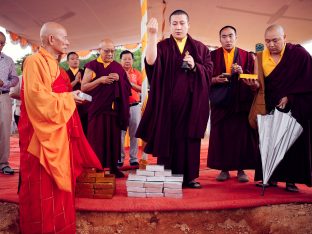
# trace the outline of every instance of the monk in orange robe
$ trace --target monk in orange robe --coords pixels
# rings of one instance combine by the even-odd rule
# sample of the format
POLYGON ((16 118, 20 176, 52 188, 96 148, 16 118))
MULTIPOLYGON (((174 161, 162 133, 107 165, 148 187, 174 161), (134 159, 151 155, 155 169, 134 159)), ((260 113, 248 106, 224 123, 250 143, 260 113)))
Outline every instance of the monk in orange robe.
POLYGON ((42 46, 37 53, 28 57, 25 62, 24 67, 21 94, 21 114, 19 126, 21 154, 20 159, 20 166, 21 180, 19 193, 20 215, 20 228, 22 233, 75 233, 76 226, 75 221, 74 192, 75 182, 83 167, 92 167, 101 168, 101 165, 84 136, 76 107, 76 103, 85 101, 78 97, 79 91, 72 91, 69 78, 65 71, 60 69, 58 65, 58 59, 66 50, 69 44, 66 29, 57 23, 50 22, 43 25, 40 32, 42 46))

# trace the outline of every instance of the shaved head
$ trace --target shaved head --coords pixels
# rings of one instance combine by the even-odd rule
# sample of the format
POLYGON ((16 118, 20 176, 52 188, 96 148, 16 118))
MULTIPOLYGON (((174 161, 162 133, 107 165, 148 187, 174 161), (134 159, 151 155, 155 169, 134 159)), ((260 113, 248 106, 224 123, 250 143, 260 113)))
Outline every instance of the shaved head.
POLYGON ((67 32, 65 28, 65 27, 58 23, 54 22, 48 22, 42 25, 40 32, 40 37, 42 45, 42 47, 49 51, 50 53, 56 57, 65 53, 66 53, 67 49, 69 45, 69 42, 67 38, 67 32))
POLYGON ((114 44, 112 40, 108 38, 106 38, 102 40, 99 45, 100 49, 100 51, 101 57, 103 61, 108 63, 109 62, 113 61, 114 57, 115 48, 114 44))
POLYGON ((280 25, 275 24, 270 26, 265 30, 265 34, 269 33, 267 32, 272 32, 272 31, 276 32, 282 36, 283 36, 285 35, 284 30, 284 28, 280 25))
POLYGON ((114 48, 114 44, 112 40, 108 38, 103 39, 100 43, 99 46, 101 49, 104 45, 104 47, 108 45, 113 45, 114 48))
POLYGON ((47 43, 48 39, 48 38, 50 35, 54 35, 60 30, 65 30, 66 32, 65 28, 61 25, 55 22, 48 22, 42 25, 40 32, 40 37, 42 44, 43 44, 47 43))
POLYGON ((270 25, 265 31, 265 36, 264 34, 265 40, 265 42, 266 46, 270 52, 271 55, 275 55, 280 56, 280 55, 284 48, 286 44, 286 36, 283 27, 280 25, 270 25))

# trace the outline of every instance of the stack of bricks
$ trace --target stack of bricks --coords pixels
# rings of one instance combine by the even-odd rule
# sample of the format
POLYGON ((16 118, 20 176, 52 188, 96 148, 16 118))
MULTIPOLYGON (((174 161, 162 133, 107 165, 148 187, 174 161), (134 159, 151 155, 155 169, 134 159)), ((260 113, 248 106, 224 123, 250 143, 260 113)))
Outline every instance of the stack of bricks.
POLYGON ((75 191, 76 197, 85 198, 92 198, 101 199, 112 198, 115 193, 116 189, 116 186, 115 175, 111 174, 108 173, 110 172, 105 170, 103 171, 98 171, 95 169, 85 169, 81 175, 77 178, 75 191))
POLYGON ((173 175, 171 170, 165 170, 163 165, 146 165, 146 170, 138 169, 136 170, 136 174, 129 174, 127 182, 126 182, 128 197, 163 197, 182 198, 183 195, 182 190, 183 175, 173 175))

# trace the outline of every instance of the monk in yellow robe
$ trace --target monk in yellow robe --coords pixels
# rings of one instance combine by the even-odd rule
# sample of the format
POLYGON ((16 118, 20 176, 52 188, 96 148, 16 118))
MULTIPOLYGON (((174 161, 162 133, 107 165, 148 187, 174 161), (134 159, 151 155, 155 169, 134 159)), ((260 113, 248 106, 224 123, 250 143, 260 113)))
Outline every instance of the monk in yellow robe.
POLYGON ((20 140, 20 168, 21 178, 19 194, 20 216, 20 228, 22 233, 75 233, 76 226, 75 222, 74 189, 76 177, 81 173, 83 167, 92 167, 101 168, 100 163, 84 136, 75 103, 84 101, 78 97, 79 90, 71 92, 70 80, 65 71, 60 69, 58 65, 58 59, 66 50, 69 44, 65 28, 59 24, 50 22, 43 25, 40 32, 42 46, 37 53, 27 58, 24 65, 21 95, 21 114, 19 126, 20 140))

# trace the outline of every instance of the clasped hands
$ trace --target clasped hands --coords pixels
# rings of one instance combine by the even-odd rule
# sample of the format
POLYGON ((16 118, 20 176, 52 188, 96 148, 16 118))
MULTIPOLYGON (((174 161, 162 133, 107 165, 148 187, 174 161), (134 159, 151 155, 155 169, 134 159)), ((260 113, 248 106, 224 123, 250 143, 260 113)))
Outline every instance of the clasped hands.
POLYGON ((116 73, 111 73, 107 76, 102 76, 98 79, 100 79, 102 84, 111 84, 115 81, 118 81, 119 79, 119 75, 116 73))
POLYGON ((76 75, 75 78, 76 81, 81 83, 82 77, 80 70, 76 75))

